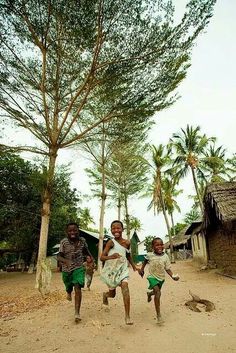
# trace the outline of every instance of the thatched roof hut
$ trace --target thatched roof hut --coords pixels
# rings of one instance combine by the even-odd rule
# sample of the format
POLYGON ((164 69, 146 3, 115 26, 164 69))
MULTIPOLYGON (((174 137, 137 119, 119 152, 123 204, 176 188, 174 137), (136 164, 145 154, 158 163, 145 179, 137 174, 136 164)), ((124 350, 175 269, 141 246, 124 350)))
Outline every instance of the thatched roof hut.
MULTIPOLYGON (((186 231, 188 228, 188 226, 187 226, 181 230, 176 236, 172 238, 173 243, 173 247, 177 249, 180 247, 183 247, 184 245, 188 245, 190 244, 189 239, 190 239, 190 235, 186 235, 186 231)), ((164 245, 167 250, 170 246, 170 244, 168 240, 164 245)))
POLYGON ((206 229, 211 223, 211 218, 216 218, 222 223, 231 223, 236 221, 236 182, 224 182, 222 183, 213 183, 207 187, 204 199, 205 212, 204 217, 204 228, 206 229))
POLYGON ((204 204, 205 210, 203 224, 203 230, 206 238, 209 260, 214 262, 218 268, 222 269, 222 273, 236 275, 236 182, 224 182, 220 183, 212 184, 207 187, 204 199, 204 204))

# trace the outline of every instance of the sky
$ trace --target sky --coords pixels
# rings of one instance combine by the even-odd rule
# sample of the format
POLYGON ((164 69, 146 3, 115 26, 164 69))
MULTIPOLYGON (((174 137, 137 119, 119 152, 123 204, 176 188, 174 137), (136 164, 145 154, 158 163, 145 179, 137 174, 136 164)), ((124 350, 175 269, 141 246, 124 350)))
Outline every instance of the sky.
MULTIPOLYGON (((187 77, 181 84, 178 89, 181 98, 171 107, 164 111, 158 113, 155 117, 156 124, 150 134, 150 141, 154 144, 167 143, 172 134, 179 131, 188 124, 201 127, 201 131, 208 136, 217 136, 217 144, 222 145, 227 149, 229 155, 236 151, 235 135, 236 131, 236 73, 235 69, 236 57, 236 47, 235 43, 236 23, 235 19, 236 5, 236 0, 218 0, 212 19, 204 33, 199 37, 193 50, 191 64, 187 77)), ((154 216, 153 211, 146 211, 150 200, 144 200, 132 199, 129 204, 130 214, 136 217, 141 221, 142 229, 137 233, 141 241, 148 235, 160 236, 164 239, 166 232, 166 226, 162 215, 154 216)), ((87 166, 87 162, 79 158, 77 151, 62 152, 61 160, 73 161, 71 168, 73 172, 71 185, 84 193, 89 193, 90 189, 86 175, 83 169, 87 166)), ((177 200, 182 212, 174 214, 175 222, 181 222, 184 216, 191 208, 192 200, 187 197, 194 194, 194 190, 192 180, 189 175, 180 185, 184 192, 177 200)), ((95 222, 94 227, 98 227, 99 215, 99 203, 92 199, 82 205, 89 207, 95 222)), ((105 227, 109 229, 110 223, 117 218, 117 209, 107 209, 105 216, 105 227)))
MULTIPOLYGON (((156 124, 152 129, 148 140, 153 144, 167 143, 172 134, 179 131, 188 124, 201 127, 201 131, 207 135, 217 137, 217 144, 225 147, 230 155, 236 151, 235 135, 236 131, 236 47, 235 43, 236 23, 235 19, 236 7, 236 0, 218 0, 215 7, 214 15, 204 33, 200 35, 193 50, 191 64, 187 77, 181 84, 177 91, 181 97, 173 106, 164 111, 158 113, 155 117, 156 124)), ((164 238, 167 233, 163 215, 154 216, 153 211, 147 211, 147 207, 150 201, 149 199, 132 199, 129 203, 129 213, 141 220, 142 228, 137 234, 142 241, 148 234, 164 238)), ((80 152, 72 150, 66 150, 59 153, 58 164, 66 164, 71 162, 72 180, 72 185, 85 195, 90 193, 89 181, 84 170, 88 165, 88 161, 81 156, 80 152)), ((175 222, 181 222, 191 207, 192 201, 187 195, 195 194, 192 181, 189 175, 179 186, 185 191, 177 199, 182 212, 174 214, 175 222)), ((98 228, 100 210, 98 201, 94 200, 83 202, 82 207, 88 207, 95 221, 94 228, 98 228)), ((106 209, 105 220, 105 226, 108 230, 111 222, 117 218, 117 209, 106 209)), ((179 7, 178 12, 179 16, 186 0, 175 0, 179 7)))

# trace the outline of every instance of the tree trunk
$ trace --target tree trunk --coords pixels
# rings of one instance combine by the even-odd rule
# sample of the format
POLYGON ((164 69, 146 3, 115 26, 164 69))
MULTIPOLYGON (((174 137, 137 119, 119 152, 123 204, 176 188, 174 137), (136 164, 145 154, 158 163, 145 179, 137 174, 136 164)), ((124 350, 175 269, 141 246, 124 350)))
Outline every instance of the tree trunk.
POLYGON ((204 211, 203 203, 202 201, 198 186, 195 170, 192 166, 191 168, 192 174, 195 188, 199 202, 200 207, 202 215, 203 217, 204 211))
POLYGON ((128 208, 127 195, 123 195, 126 197, 124 197, 125 211, 126 228, 127 241, 128 239, 130 242, 130 219, 128 211, 128 208))
POLYGON ((35 249, 32 254, 30 263, 28 271, 28 274, 32 274, 34 272, 35 262, 37 254, 37 252, 35 249))
MULTIPOLYGON (((173 212, 170 213, 171 218, 171 222, 173 231, 173 237, 177 236, 176 235, 175 227, 173 215, 173 212)), ((174 264, 175 262, 175 253, 173 248, 173 260, 172 258, 173 262, 174 264)), ((172 235, 171 233, 171 237, 172 239, 172 235)))
MULTIPOLYGON (((100 259, 103 250, 104 232, 104 220, 105 210, 106 192, 105 194, 106 189, 106 185, 105 166, 105 145, 106 141, 105 134, 103 135, 102 152, 102 166, 101 164, 102 170, 102 181, 101 200, 100 218, 99 221, 99 239, 98 254, 98 258, 97 265, 98 271, 100 274, 102 267, 102 263, 100 259)), ((104 124, 103 123, 103 128, 104 128, 104 124)), ((104 129, 103 130, 104 133, 104 129)))
POLYGON ((171 218, 171 222, 173 231, 173 237, 175 237, 176 236, 175 227, 173 215, 173 212, 170 213, 171 218))
POLYGON ((105 177, 103 174, 102 179, 102 186, 101 205, 100 211, 99 228, 99 239, 98 258, 98 263, 97 261, 98 267, 98 271, 100 274, 102 267, 102 263, 100 259, 103 249, 104 231, 104 224, 105 206, 106 195, 105 192, 105 177))
POLYGON ((120 222, 121 218, 121 199, 119 194, 118 199, 118 206, 117 204, 118 212, 118 218, 117 218, 120 222))
POLYGON ((161 199, 162 210, 166 224, 167 228, 168 235, 169 239, 170 247, 170 251, 171 263, 174 263, 175 261, 174 257, 173 242, 171 234, 171 229, 169 221, 167 214, 165 205, 164 201, 161 186, 160 188, 160 201, 161 199))
POLYGON ((43 296, 49 293, 50 291, 51 273, 50 264, 47 260, 46 262, 48 233, 49 227, 50 211, 52 195, 52 189, 55 167, 56 160, 57 154, 57 148, 50 148, 50 155, 46 183, 43 195, 43 202, 42 209, 41 224, 38 254, 36 276, 36 287, 40 292, 43 296))

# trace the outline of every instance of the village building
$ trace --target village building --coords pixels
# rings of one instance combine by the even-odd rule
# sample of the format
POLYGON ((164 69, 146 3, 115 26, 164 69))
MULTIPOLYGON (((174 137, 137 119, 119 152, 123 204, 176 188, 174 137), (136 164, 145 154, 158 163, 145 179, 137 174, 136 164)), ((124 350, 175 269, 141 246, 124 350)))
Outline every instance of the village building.
POLYGON ((136 231, 135 230, 130 240, 131 254, 133 261, 135 262, 137 261, 138 251, 138 244, 140 241, 139 237, 138 236, 136 231))
POLYGON ((186 230, 185 233, 186 236, 190 236, 191 242, 192 254, 193 260, 199 263, 200 264, 206 265, 208 261, 208 257, 207 250, 206 240, 204 232, 202 230, 202 221, 200 220, 195 220, 197 221, 192 222, 186 230))
POLYGON ((147 253, 145 245, 145 238, 144 240, 138 243, 138 253, 136 258, 136 262, 138 263, 144 261, 144 257, 146 254, 147 253))
POLYGON ((202 230, 204 232, 206 239, 206 245, 208 261, 214 262, 219 270, 226 275, 236 275, 236 182, 224 182, 222 183, 212 184, 207 187, 204 199, 204 210, 205 208, 202 230))
MULTIPOLYGON (((176 236, 172 237, 172 240, 174 255, 175 260, 184 260, 192 257, 192 248, 190 236, 186 236, 185 231, 186 233, 186 226, 184 229, 179 232, 176 236)), ((168 240, 164 245, 167 252, 170 256, 170 243, 168 240)))

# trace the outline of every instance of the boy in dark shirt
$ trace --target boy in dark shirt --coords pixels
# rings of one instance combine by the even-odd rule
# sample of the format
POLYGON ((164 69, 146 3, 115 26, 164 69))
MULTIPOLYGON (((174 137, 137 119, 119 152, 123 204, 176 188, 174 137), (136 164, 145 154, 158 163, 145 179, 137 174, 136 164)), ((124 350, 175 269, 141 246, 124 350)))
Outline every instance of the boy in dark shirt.
POLYGON ((89 252, 87 244, 85 239, 79 236, 79 226, 75 223, 69 223, 66 228, 67 238, 64 238, 60 243, 60 247, 58 256, 58 260, 62 266, 62 278, 65 285, 66 290, 67 294, 67 299, 71 301, 72 297, 71 295, 74 287, 75 295, 75 322, 77 323, 81 320, 80 315, 80 311, 82 295, 81 288, 85 287, 84 286, 85 278, 85 269, 83 265, 86 256, 90 256, 93 260, 91 253, 89 252))

